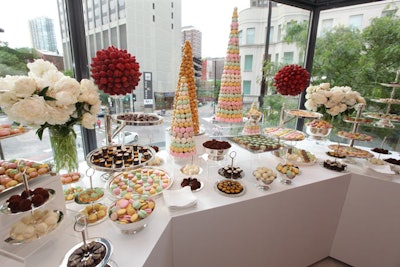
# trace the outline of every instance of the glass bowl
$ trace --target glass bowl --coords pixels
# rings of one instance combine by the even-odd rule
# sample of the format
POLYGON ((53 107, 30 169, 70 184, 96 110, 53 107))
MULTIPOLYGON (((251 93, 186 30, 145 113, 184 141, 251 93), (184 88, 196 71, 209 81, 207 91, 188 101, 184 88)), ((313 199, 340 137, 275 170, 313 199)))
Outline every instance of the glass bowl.
POLYGON ((320 128, 314 127, 307 125, 306 126, 306 132, 311 138, 319 140, 323 139, 327 137, 328 137, 332 130, 332 128, 320 128))
POLYGON ((155 207, 155 203, 153 199, 145 195, 134 195, 130 197, 132 198, 126 197, 117 200, 113 202, 109 208, 109 213, 108 215, 114 226, 119 229, 122 233, 127 234, 134 234, 145 228, 151 220, 153 216, 151 216, 154 211, 155 207))

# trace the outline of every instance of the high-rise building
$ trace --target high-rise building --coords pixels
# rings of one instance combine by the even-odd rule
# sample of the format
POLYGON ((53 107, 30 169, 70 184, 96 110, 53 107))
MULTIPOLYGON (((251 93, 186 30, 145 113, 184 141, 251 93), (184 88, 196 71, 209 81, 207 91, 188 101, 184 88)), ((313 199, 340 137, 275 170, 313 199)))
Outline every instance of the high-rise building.
POLYGON ((195 75, 197 79, 200 79, 202 75, 202 62, 201 57, 202 35, 201 31, 192 26, 186 26, 182 27, 182 47, 186 40, 189 40, 191 44, 193 56, 193 63, 195 71, 195 75))
POLYGON ((186 40, 189 40, 191 44, 194 57, 199 58, 201 59, 202 55, 201 44, 202 46, 202 35, 201 31, 192 26, 186 26, 182 27, 182 44, 184 44, 186 40))
MULTIPOLYGON (((179 66, 181 59, 181 0, 174 0, 170 1, 158 0, 149 1, 145 0, 136 0, 132 1, 120 0, 82 0, 84 17, 87 51, 89 64, 98 51, 112 45, 120 49, 125 49, 132 55, 136 57, 136 61, 140 64, 140 72, 145 73, 151 73, 151 82, 154 95, 168 95, 175 91, 179 72, 179 66)), ((65 0, 58 0, 58 4, 62 41, 65 60, 65 69, 72 69, 72 62, 70 54, 67 17, 64 4, 65 0)), ((145 75, 143 74, 139 83, 134 92, 136 95, 135 110, 141 110, 145 109, 144 100, 144 81, 145 75)))
POLYGON ((52 19, 45 17, 39 17, 29 21, 32 43, 33 47, 39 50, 54 52, 58 54, 56 37, 54 27, 54 23, 52 19))

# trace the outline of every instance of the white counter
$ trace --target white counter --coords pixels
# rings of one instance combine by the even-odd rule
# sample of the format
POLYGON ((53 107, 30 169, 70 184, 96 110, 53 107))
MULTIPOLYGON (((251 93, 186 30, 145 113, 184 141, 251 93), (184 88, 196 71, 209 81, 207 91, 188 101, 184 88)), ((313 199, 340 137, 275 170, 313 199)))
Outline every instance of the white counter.
MULTIPOLYGON (((198 199, 197 206, 185 210, 171 211, 165 206, 162 196, 156 199, 156 207, 148 227, 134 235, 126 235, 121 233, 108 221, 89 227, 89 237, 100 236, 110 240, 114 248, 112 259, 120 266, 175 266, 277 266, 307 266, 327 256, 331 256, 355 266, 399 266, 398 249, 400 241, 400 216, 398 211, 400 203, 400 188, 398 176, 378 173, 367 169, 362 159, 356 159, 354 164, 349 164, 350 172, 340 173, 328 170, 317 164, 301 167, 301 175, 295 178, 292 185, 286 185, 274 180, 269 191, 262 191, 256 187, 256 181, 251 172, 260 166, 274 168, 280 160, 270 153, 254 154, 234 144, 230 150, 238 151, 234 166, 240 166, 244 171, 244 178, 239 181, 246 187, 246 193, 239 197, 227 197, 220 194, 214 189, 215 182, 221 178, 217 173, 218 169, 229 164, 230 160, 218 162, 209 161, 204 157, 193 159, 203 168, 203 172, 196 177, 206 184, 201 191, 195 193, 198 199)), ((73 215, 83 207, 74 203, 67 205, 67 216, 61 228, 53 238, 28 258, 26 266, 58 266, 64 255, 73 245, 81 241, 80 236, 72 230, 73 215)), ((178 189, 183 178, 187 176, 180 173, 178 169, 188 162, 183 160, 175 162, 164 151, 159 153, 164 160, 162 167, 174 177, 174 182, 170 190, 178 189)), ((326 144, 318 144, 314 141, 305 140, 297 143, 298 147, 304 148, 316 154, 320 161, 326 159, 326 144)), ((8 266, 25 266, 0 254, 0 261, 8 266)), ((95 186, 104 186, 102 181, 97 176, 94 180, 95 186)), ((111 203, 107 198, 102 202, 111 203)), ((86 167, 84 163, 81 167, 83 171, 86 167)), ((397 153, 392 157, 399 158, 397 153)), ((83 181, 88 185, 88 179, 83 181)))

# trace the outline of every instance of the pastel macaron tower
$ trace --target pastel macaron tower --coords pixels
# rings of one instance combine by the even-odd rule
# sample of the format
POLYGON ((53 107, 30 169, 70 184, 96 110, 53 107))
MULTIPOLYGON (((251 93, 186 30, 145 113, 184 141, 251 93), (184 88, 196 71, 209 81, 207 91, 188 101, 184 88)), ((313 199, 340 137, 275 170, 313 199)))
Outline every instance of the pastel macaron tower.
POLYGON ((180 78, 181 85, 180 88, 175 96, 175 105, 173 114, 173 118, 171 128, 171 134, 172 134, 170 146, 170 154, 175 157, 179 157, 181 158, 195 155, 196 149, 194 138, 194 128, 192 119, 192 115, 190 107, 190 99, 188 91, 188 86, 186 82, 186 78, 184 76, 180 78))
MULTIPOLYGON (((187 85, 190 103, 190 107, 191 111, 194 130, 195 135, 199 134, 200 128, 199 124, 198 107, 198 103, 196 90, 195 77, 193 61, 193 54, 191 44, 189 40, 186 40, 182 51, 182 56, 179 75, 179 79, 176 91, 176 95, 180 89, 181 83, 180 81, 181 77, 185 77, 187 85)), ((174 108, 176 105, 176 97, 175 99, 174 108)), ((175 113, 175 108, 174 111, 175 113)))
POLYGON ((248 135, 254 135, 259 134, 261 133, 260 120, 262 116, 262 113, 259 111, 255 102, 254 101, 247 115, 248 120, 246 122, 243 129, 243 134, 248 135))
POLYGON ((240 60, 239 49, 238 26, 238 19, 237 8, 235 7, 232 17, 231 29, 226 58, 225 57, 223 73, 221 79, 221 86, 218 98, 217 108, 215 116, 215 120, 220 122, 235 123, 242 122, 243 118, 242 107, 243 102, 241 88, 241 77, 240 60))

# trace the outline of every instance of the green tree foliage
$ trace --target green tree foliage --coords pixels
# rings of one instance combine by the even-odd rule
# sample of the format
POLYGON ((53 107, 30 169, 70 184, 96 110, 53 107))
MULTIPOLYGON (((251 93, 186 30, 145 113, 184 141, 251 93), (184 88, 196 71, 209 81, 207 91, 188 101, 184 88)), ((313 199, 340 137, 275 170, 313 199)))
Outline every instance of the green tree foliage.
POLYGON ((359 75, 360 71, 359 61, 361 53, 362 45, 361 34, 359 30, 354 28, 349 27, 339 26, 330 31, 325 33, 322 37, 317 38, 315 53, 312 72, 313 84, 318 84, 321 82, 329 82, 333 86, 342 86, 346 85, 356 89, 359 87, 356 77, 359 75))
MULTIPOLYGON (((301 22, 300 23, 293 20, 286 25, 286 29, 285 30, 286 34, 283 39, 287 44, 295 43, 299 49, 299 58, 304 59, 304 55, 307 44, 308 24, 310 23, 306 20, 305 20, 301 22)), ((301 65, 305 62, 299 62, 300 66, 301 65)))
POLYGON ((0 46, 0 77, 3 77, 7 75, 26 75, 28 71, 26 64, 27 62, 32 60, 37 57, 36 53, 32 49, 26 48, 13 49, 6 46, 0 46))
POLYGON ((365 89, 369 91, 371 96, 375 96, 389 97, 390 90, 379 85, 376 83, 388 83, 394 81, 396 72, 400 67, 400 18, 394 14, 397 12, 392 12, 385 16, 373 19, 370 25, 363 30, 362 35, 363 44, 362 53, 360 60, 360 66, 362 66, 359 78, 365 85, 365 89))

